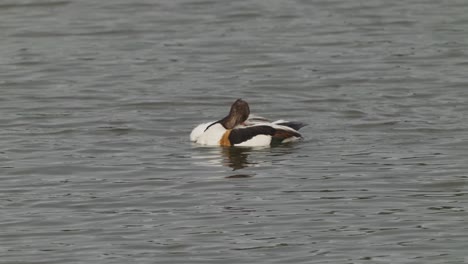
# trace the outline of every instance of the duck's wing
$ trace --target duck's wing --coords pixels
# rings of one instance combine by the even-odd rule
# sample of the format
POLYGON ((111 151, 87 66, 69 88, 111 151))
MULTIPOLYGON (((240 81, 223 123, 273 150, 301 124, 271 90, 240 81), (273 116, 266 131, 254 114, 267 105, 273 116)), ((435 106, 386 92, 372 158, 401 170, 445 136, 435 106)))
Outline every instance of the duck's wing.
POLYGON ((281 126, 285 126, 291 128, 295 130, 298 130, 303 127, 308 125, 308 124, 301 122, 295 121, 291 121, 280 120, 273 122, 273 124, 281 126))
POLYGON ((229 140, 231 143, 231 145, 241 144, 242 143, 252 139, 253 138, 260 135, 272 136, 275 132, 275 129, 270 126, 259 125, 255 126, 252 126, 241 128, 232 129, 229 135, 229 140))
POLYGON ((253 145, 257 146, 261 144, 255 141, 257 140, 262 142, 266 142, 268 143, 263 145, 268 145, 274 142, 280 143, 289 138, 301 138, 300 134, 294 130, 288 127, 283 128, 279 125, 274 127, 267 125, 257 125, 241 128, 237 128, 230 131, 229 138, 231 145, 238 145, 244 143, 248 141, 253 145))
POLYGON ((257 125, 262 124, 266 124, 272 122, 266 118, 252 114, 251 113, 249 117, 244 123, 244 125, 247 126, 257 125))
POLYGON ((254 126, 263 125, 277 126, 276 125, 289 127, 295 130, 299 130, 301 128, 305 126, 307 126, 307 124, 302 122, 294 121, 279 120, 272 122, 266 118, 254 115, 251 115, 244 123, 244 125, 238 127, 254 126))

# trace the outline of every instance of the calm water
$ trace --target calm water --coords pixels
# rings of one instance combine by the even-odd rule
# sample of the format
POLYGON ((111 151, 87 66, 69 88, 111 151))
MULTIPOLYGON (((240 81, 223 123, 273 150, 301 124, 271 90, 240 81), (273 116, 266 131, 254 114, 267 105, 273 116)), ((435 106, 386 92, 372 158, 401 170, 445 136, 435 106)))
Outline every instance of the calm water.
POLYGON ((468 2, 463 0, 377 1, 342 0, 324 1, 225 1, 203 0, 149 1, 119 1, 1 0, 0 5, 0 263, 428 263, 468 263, 468 229, 468 2), (305 141, 270 149, 227 149, 196 146, 187 141, 191 129, 199 123, 223 117, 236 97, 249 101, 253 113, 267 117, 292 119, 309 123, 303 130, 305 141))

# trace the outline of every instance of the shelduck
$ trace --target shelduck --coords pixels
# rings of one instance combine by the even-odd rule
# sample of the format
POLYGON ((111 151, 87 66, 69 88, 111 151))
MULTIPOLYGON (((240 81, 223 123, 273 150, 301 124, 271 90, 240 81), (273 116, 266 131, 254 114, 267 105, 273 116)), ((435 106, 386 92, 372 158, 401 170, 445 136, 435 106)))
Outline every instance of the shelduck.
POLYGON ((250 113, 250 109, 248 103, 242 99, 238 99, 232 105, 229 114, 225 117, 218 121, 205 123, 199 125, 193 129, 190 135, 190 140, 202 145, 219 146, 246 146, 250 147, 261 146, 268 146, 295 141, 302 138, 298 130, 307 124, 300 122, 293 122, 281 120, 270 122, 266 119, 252 116, 249 119, 250 113))

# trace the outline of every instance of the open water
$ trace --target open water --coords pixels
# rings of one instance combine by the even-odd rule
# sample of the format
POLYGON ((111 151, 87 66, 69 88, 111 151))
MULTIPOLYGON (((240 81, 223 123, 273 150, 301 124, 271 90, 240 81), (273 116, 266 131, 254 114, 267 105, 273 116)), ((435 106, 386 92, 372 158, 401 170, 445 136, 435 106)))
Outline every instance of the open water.
POLYGON ((1 0, 0 5, 0 263, 392 263, 468 263, 468 2, 464 0, 372 1, 348 0, 251 0, 229 1, 203 0, 137 1, 1 0), (252 113, 274 119, 290 119, 310 124, 301 130, 305 138, 301 143, 261 149, 202 147, 191 144, 187 136, 196 124, 222 118, 237 97, 249 101, 252 113))

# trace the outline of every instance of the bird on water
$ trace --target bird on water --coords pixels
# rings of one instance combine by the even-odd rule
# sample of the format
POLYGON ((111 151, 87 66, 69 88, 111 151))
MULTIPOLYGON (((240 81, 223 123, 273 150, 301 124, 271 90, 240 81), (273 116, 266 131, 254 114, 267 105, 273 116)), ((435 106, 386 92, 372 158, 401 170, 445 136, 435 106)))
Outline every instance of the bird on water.
POLYGON ((301 122, 280 120, 274 122, 270 122, 263 118, 255 117, 250 115, 250 109, 248 103, 241 99, 237 99, 232 105, 229 114, 223 118, 217 121, 200 124, 193 129, 190 136, 190 140, 201 145, 220 146, 246 146, 250 147, 261 146, 268 146, 296 141, 303 137, 298 130, 307 124, 301 122))

